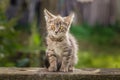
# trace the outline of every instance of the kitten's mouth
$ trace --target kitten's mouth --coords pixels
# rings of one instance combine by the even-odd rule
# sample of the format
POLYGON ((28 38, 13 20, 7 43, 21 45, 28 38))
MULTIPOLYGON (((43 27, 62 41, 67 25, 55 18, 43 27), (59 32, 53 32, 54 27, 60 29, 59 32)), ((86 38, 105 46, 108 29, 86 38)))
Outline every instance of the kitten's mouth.
POLYGON ((54 41, 59 41, 60 43, 63 39, 63 37, 57 37, 51 36, 50 39, 54 41))
POLYGON ((51 37, 53 38, 60 38, 56 35, 58 34, 56 34, 51 37))

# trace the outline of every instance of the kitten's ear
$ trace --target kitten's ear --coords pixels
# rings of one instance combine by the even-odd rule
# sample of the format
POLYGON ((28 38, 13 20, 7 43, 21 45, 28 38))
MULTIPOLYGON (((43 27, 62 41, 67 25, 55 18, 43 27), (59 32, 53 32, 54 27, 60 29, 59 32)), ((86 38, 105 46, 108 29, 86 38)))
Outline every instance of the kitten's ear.
POLYGON ((74 16, 74 13, 71 13, 70 15, 64 18, 65 19, 63 20, 69 24, 71 24, 73 20, 74 16))
POLYGON ((56 17, 46 9, 44 9, 44 13, 45 17, 46 20, 51 19, 56 17))

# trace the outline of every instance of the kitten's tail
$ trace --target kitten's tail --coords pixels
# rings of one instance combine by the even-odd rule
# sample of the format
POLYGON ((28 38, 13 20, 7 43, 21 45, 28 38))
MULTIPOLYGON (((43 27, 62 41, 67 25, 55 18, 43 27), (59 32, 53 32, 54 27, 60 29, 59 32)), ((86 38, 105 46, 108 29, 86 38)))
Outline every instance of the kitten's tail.
MULTIPOLYGON (((100 71, 100 69, 92 70, 85 70, 79 69, 79 73, 80 72, 83 74, 93 74, 101 72, 100 71)), ((78 70, 74 70, 77 72, 78 72, 78 70)))

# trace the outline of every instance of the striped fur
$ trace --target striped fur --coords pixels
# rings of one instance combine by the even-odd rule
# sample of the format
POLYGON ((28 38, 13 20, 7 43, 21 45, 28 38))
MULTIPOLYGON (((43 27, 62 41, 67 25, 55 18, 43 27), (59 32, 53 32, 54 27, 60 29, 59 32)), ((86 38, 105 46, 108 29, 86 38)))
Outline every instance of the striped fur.
POLYGON ((69 33, 69 29, 73 18, 75 16, 72 14, 67 17, 56 16, 52 14, 48 11, 45 8, 44 12, 46 21, 46 25, 48 34, 46 38, 47 44, 47 49, 46 51, 47 63, 48 61, 47 65, 48 71, 59 71, 66 72, 73 71, 73 69, 76 62, 77 64, 77 46, 75 38, 69 33))

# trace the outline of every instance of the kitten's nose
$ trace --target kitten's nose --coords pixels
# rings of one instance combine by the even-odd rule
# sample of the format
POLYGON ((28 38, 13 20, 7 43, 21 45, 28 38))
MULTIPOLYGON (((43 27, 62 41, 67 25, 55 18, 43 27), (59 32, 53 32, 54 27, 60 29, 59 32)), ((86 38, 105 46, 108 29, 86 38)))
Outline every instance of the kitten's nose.
POLYGON ((55 31, 55 34, 59 33, 57 32, 59 31, 55 31))

